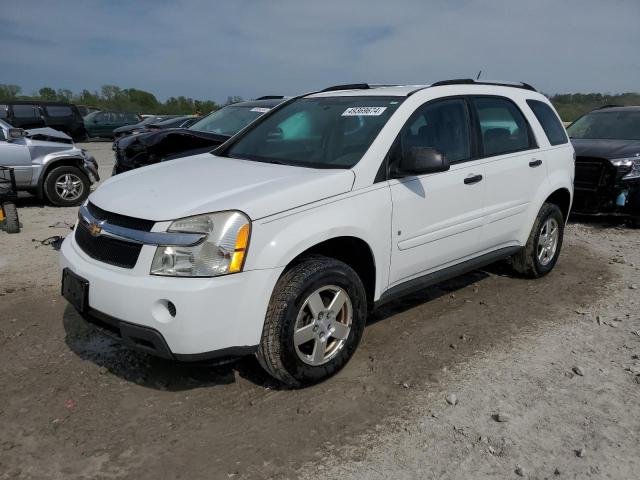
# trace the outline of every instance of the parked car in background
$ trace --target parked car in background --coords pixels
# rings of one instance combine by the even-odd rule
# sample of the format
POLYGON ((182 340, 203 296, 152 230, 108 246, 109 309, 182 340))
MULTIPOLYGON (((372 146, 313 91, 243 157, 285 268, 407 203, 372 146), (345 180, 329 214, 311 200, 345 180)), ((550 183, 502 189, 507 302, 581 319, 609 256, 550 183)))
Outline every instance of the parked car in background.
POLYGON ((576 152, 575 195, 573 210, 579 213, 621 213, 640 218, 640 106, 605 106, 592 111, 581 117, 567 128, 576 152))
POLYGON ((18 190, 26 191, 48 200, 53 204, 59 206, 78 206, 89 196, 91 183, 99 181, 97 162, 87 152, 75 146, 72 139, 64 133, 47 127, 27 130, 16 128, 0 120, 0 166, 13 168, 18 190))
POLYGON ((83 118, 89 114, 95 112, 100 111, 100 109, 96 107, 83 105, 76 105, 77 108, 83 118))
POLYGON ((25 101, 0 101, 0 119, 16 128, 22 128, 26 129, 48 127, 61 131, 72 137, 76 141, 82 140, 87 137, 82 117, 76 106, 71 104, 59 102, 25 101))
POLYGON ((288 386, 298 387, 320 382, 343 368, 359 346, 369 312, 377 306, 493 262, 507 259, 517 275, 536 279, 552 271, 559 257, 573 190, 574 152, 550 100, 526 84, 493 84, 456 79, 423 86, 340 85, 287 101, 248 126, 213 152, 191 156, 111 178, 101 185, 80 209, 77 229, 61 244, 62 293, 87 321, 99 326, 131 348, 168 359, 199 361, 253 354, 268 373, 288 386))
POLYGON ((147 165, 208 151, 224 142, 251 122, 283 101, 285 97, 281 96, 268 96, 252 101, 233 104, 222 108, 198 120, 188 128, 172 129, 166 129, 123 138, 114 143, 115 159, 113 174, 117 174, 147 165))
POLYGON ((141 133, 145 131, 145 127, 150 124, 160 122, 168 119, 176 117, 172 115, 159 115, 155 116, 145 116, 140 122, 133 124, 120 127, 114 130, 114 141, 122 137, 133 134, 137 134, 141 133))
POLYGON ((84 123, 86 131, 89 137, 93 137, 114 138, 114 130, 123 126, 139 123, 141 119, 138 115, 133 113, 119 112, 100 111, 91 113, 84 118, 84 123))
POLYGON ((160 130, 170 128, 187 128, 194 124, 195 122, 199 121, 202 117, 190 115, 191 116, 179 116, 174 118, 170 118, 159 121, 149 123, 146 127, 146 130, 149 131, 160 130))

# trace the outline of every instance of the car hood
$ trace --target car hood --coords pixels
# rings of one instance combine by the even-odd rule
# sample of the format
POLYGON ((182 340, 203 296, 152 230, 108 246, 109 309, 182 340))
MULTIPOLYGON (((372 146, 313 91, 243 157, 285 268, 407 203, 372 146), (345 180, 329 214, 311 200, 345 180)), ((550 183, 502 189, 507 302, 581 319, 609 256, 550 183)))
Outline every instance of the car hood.
POLYGON ((165 159, 183 157, 209 151, 226 141, 229 137, 221 135, 182 128, 175 129, 163 129, 122 138, 116 143, 117 161, 121 170, 128 170, 160 162, 165 159))
POLYGON ((55 142, 66 143, 70 144, 74 142, 71 137, 65 133, 54 129, 49 127, 45 127, 43 128, 39 128, 29 129, 25 130, 27 137, 33 140, 42 141, 55 142))
POLYGON ((611 159, 630 157, 634 157, 640 153, 640 141, 636 140, 622 140, 578 139, 570 139, 573 145, 577 156, 602 158, 611 159))
POLYGON ((352 170, 318 169, 272 164, 220 157, 205 153, 147 167, 112 177, 90 195, 90 201, 104 210, 128 216, 158 221, 172 220, 193 215, 228 210, 241 210, 254 220, 350 191, 353 185, 355 174, 352 170))

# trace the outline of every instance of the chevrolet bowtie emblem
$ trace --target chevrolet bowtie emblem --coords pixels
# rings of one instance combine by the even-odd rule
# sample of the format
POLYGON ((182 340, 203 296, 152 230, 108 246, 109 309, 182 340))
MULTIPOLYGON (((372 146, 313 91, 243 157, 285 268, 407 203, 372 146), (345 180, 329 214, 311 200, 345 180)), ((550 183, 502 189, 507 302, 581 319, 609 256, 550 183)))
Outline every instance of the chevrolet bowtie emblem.
POLYGON ((99 236, 102 230, 102 222, 98 223, 92 222, 93 223, 89 223, 87 227, 90 234, 94 237, 95 237, 99 236))

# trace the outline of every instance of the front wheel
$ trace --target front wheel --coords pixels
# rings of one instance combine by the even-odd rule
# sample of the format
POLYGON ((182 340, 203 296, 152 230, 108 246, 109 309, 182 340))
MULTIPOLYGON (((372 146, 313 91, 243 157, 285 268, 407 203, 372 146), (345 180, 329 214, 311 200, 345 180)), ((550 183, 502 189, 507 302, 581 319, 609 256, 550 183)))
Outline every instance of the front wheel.
POLYGON ((512 257, 512 266, 516 273, 529 278, 538 278, 544 276, 552 270, 558 259, 563 241, 564 227, 564 218, 559 207, 555 204, 545 203, 540 209, 527 242, 525 248, 512 257))
POLYGON ((81 205, 88 196, 90 192, 90 182, 86 174, 76 167, 72 166, 60 166, 52 169, 47 175, 44 182, 44 191, 48 200, 54 205, 66 207, 81 205))
POLYGON ((346 264, 333 258, 313 255, 304 259, 285 272, 277 283, 269 305, 257 356, 260 363, 268 373, 288 386, 298 387, 317 383, 331 376, 342 368, 355 352, 363 333, 367 310, 366 294, 362 282, 354 270, 346 264))

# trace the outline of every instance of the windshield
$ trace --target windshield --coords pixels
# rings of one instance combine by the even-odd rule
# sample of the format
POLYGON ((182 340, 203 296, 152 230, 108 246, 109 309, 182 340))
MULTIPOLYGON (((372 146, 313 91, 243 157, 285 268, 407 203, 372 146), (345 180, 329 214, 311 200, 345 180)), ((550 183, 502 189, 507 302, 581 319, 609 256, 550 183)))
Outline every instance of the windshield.
POLYGON ((271 115, 232 145, 225 154, 230 157, 266 162, 320 168, 351 168, 360 160, 380 131, 400 104, 403 98, 353 96, 349 97, 303 98, 283 107, 271 115))
POLYGON ((622 140, 640 140, 640 111, 627 110, 619 111, 603 111, 591 112, 580 118, 567 129, 571 139, 599 139, 622 140))
POLYGON ((227 106, 210 114, 192 125, 188 129, 229 136, 233 135, 271 108, 265 107, 233 106, 227 106))

